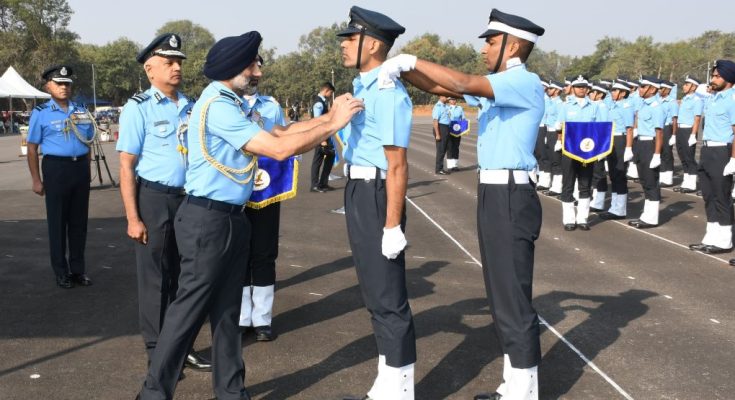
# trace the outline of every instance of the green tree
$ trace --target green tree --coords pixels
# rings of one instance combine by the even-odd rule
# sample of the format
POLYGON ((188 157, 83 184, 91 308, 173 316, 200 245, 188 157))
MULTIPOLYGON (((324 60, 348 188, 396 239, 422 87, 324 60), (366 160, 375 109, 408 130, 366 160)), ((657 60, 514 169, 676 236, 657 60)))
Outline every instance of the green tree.
MULTIPOLYGON (((210 80, 203 75, 203 69, 206 59, 206 55, 215 42, 215 38, 210 31, 200 25, 196 24, 189 20, 179 20, 166 23, 157 30, 156 35, 160 35, 164 33, 176 33, 182 38, 182 51, 186 54, 187 58, 183 65, 183 81, 182 90, 190 96, 198 97, 210 80)), ((148 87, 147 82, 143 83, 148 87)))

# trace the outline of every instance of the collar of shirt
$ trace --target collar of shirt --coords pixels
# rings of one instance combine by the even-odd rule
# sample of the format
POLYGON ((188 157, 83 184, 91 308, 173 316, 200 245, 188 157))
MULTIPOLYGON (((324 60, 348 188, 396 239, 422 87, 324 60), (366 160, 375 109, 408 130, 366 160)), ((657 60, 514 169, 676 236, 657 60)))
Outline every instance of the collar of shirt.
POLYGON ((242 97, 238 95, 231 89, 224 85, 221 81, 215 81, 211 84, 214 89, 215 89, 221 92, 223 91, 234 96, 234 98, 239 100, 240 102, 239 106, 241 107, 242 104, 247 104, 246 100, 242 97))
POLYGON ((522 65, 523 65, 519 57, 514 57, 509 59, 506 62, 506 70, 509 69, 522 65))
POLYGON ((643 98, 644 103, 651 105, 657 101, 657 96, 651 96, 651 97, 644 99, 643 98))
MULTIPOLYGON (((149 90, 148 89, 148 94, 158 103, 165 101, 173 102, 173 100, 172 100, 165 95, 161 90, 154 86, 151 86, 149 90)), ((183 96, 181 93, 177 92, 177 95, 178 99, 177 103, 181 101, 183 96)))
POLYGON ((381 67, 377 67, 367 72, 361 73, 353 80, 353 84, 356 89, 359 87, 367 88, 377 81, 379 71, 381 67))
MULTIPOLYGON (((52 111, 57 111, 64 112, 63 108, 52 98, 53 99, 49 100, 50 107, 52 111)), ((67 115, 69 115, 78 108, 76 104, 70 100, 68 102, 68 107, 65 113, 67 115)))
POLYGON ((575 97, 574 100, 574 104, 578 104, 582 108, 591 103, 588 99, 587 97, 581 97, 583 98, 575 97))

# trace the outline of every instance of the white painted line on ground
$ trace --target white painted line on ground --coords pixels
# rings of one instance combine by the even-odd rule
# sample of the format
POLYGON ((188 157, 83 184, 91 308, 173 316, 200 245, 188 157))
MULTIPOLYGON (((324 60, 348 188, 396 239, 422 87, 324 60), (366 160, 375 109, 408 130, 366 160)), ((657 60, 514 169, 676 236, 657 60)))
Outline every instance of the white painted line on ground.
POLYGON ((720 324, 720 321, 719 321, 715 319, 710 319, 711 322, 718 324, 720 324))
POLYGON ((605 261, 601 261, 603 260, 599 261, 600 264, 605 264, 605 261))
POLYGON ((476 263, 478 262, 472 261, 465 261, 466 264, 480 265, 476 263))
POLYGON ((422 256, 412 256, 412 258, 419 259, 426 259, 426 257, 422 256))
POLYGON ((323 296, 323 294, 310 292, 309 295, 319 296, 323 296))
MULTIPOLYGON (((562 335, 539 314, 539 321, 544 325, 583 360, 587 365, 595 371, 624 397, 628 400, 632 400, 634 399, 606 374, 600 369, 587 357, 562 335)), ((450 234, 440 225, 434 220, 420 207, 412 200, 406 196, 406 201, 415 208, 436 227, 450 239, 454 243, 471 259, 479 266, 482 264, 463 246, 450 234)))
POLYGON ((41 377, 41 375, 39 374, 31 374, 30 377, 32 379, 37 379, 41 377))
POLYGON ((672 296, 666 295, 663 296, 668 299, 672 299, 672 296))
POLYGON ((304 267, 299 265, 293 264, 292 264, 289 266, 296 268, 302 268, 304 267))
POLYGON ((627 278, 631 280, 635 280, 636 278, 632 276, 628 276, 627 278))

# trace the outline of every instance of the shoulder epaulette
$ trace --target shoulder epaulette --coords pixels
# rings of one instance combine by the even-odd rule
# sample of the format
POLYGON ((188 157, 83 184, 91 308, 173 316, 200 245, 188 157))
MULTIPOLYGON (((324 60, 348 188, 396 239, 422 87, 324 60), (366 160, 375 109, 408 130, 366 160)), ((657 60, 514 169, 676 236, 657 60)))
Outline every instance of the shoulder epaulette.
POLYGON ((139 104, 151 98, 150 97, 148 94, 144 93, 140 93, 131 97, 130 100, 134 101, 139 104))
POLYGON ((40 111, 46 108, 48 108, 48 103, 44 103, 39 105, 35 107, 34 106, 34 110, 36 110, 40 111))
POLYGON ((228 91, 224 90, 220 90, 220 95, 229 99, 236 103, 239 107, 240 106, 242 105, 242 101, 235 96, 235 95, 228 91))
POLYGON ((193 107, 195 103, 191 102, 190 102, 183 108, 182 112, 183 111, 188 115, 190 115, 192 111, 193 107))

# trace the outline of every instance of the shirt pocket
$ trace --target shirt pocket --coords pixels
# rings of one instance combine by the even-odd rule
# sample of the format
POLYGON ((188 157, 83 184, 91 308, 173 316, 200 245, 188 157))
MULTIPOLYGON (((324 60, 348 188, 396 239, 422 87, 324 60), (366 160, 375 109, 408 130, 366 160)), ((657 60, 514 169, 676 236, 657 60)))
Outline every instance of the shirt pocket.
POLYGON ((175 145, 175 139, 174 135, 176 130, 176 126, 167 121, 164 123, 151 123, 147 126, 148 138, 154 146, 164 146, 175 145))

